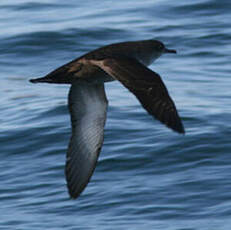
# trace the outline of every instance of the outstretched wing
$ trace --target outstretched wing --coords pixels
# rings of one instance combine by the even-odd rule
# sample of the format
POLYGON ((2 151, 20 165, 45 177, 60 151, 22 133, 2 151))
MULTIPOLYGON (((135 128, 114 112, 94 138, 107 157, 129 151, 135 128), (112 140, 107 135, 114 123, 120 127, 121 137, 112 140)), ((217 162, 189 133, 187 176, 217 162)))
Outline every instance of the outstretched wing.
POLYGON ((179 133, 184 133, 184 128, 173 101, 169 95, 166 87, 158 74, 152 71, 139 62, 134 59, 130 58, 109 58, 97 61, 93 60, 91 62, 101 68, 106 72, 113 77, 118 80, 136 96, 142 105, 148 112, 150 114, 170 128, 179 133))
POLYGON ((102 146, 103 140, 104 127, 106 119, 107 101, 103 84, 91 84, 81 81, 79 81, 71 86, 69 94, 68 102, 72 126, 72 134, 67 153, 66 166, 65 170, 68 189, 69 193, 72 198, 77 198, 84 189, 89 181, 95 168, 100 151, 102 146))

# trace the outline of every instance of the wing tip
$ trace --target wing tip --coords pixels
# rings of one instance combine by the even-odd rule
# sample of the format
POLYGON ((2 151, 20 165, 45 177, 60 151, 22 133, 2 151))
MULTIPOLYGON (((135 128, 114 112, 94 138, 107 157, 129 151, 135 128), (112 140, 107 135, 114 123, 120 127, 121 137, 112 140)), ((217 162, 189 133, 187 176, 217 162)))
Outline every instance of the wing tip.
POLYGON ((169 128, 170 128, 174 131, 180 134, 186 135, 184 134, 186 133, 183 125, 180 119, 178 122, 178 123, 173 126, 169 126, 169 128))
POLYGON ((185 131, 184 127, 183 127, 179 129, 174 130, 180 134, 185 135, 186 132, 185 131))
POLYGON ((70 199, 75 200, 79 197, 82 191, 80 192, 76 192, 72 190, 69 188, 68 187, 68 192, 70 199))
POLYGON ((70 197, 70 199, 76 200, 74 199, 76 199, 80 196, 84 189, 85 189, 86 185, 84 186, 74 186, 69 182, 71 181, 67 180, 67 185, 68 193, 70 197))

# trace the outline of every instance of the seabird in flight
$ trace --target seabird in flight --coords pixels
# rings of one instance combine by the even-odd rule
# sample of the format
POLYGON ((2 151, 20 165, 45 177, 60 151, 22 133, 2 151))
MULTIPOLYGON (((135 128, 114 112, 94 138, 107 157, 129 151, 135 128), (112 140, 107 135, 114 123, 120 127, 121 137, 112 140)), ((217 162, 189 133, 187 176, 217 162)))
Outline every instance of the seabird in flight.
POLYGON ((72 133, 67 152, 65 172, 69 194, 73 198, 77 198, 87 185, 94 171, 103 142, 104 128, 108 103, 105 93, 104 87, 104 83, 110 81, 117 80, 136 96, 143 107, 148 113, 171 129, 179 133, 184 133, 184 128, 174 103, 169 94, 159 74, 158 74, 146 67, 164 53, 176 53, 176 51, 171 49, 167 49, 162 42, 155 40, 144 40, 138 41, 124 42, 105 46, 92 51, 62 66, 43 77, 29 80, 33 83, 48 83, 71 84, 68 99, 68 106, 71 117, 72 133))

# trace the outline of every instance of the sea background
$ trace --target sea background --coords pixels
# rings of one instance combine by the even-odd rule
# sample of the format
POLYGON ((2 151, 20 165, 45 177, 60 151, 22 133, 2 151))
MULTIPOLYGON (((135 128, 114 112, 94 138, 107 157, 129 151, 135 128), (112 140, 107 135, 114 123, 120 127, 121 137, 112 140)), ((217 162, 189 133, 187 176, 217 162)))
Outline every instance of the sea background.
POLYGON ((53 0, 0 0, 0 172, 0 229, 29 230, 47 229, 52 230, 124 229, 135 230, 146 229, 169 230, 231 230, 231 54, 231 2, 227 0, 197 0, 193 1, 147 0, 114 1, 72 0, 65 1, 53 0), (94 174, 86 189, 77 200, 72 200, 68 197, 64 173, 65 155, 71 132, 70 119, 67 108, 68 85, 30 84, 28 80, 35 77, 40 77, 71 60, 89 51, 107 44, 131 40, 153 39, 163 40, 167 47, 177 50, 178 55, 164 55, 149 67, 161 75, 178 109, 186 130, 186 135, 180 135, 171 131, 147 114, 132 94, 117 82, 107 83, 106 88, 109 105, 103 148, 94 174))

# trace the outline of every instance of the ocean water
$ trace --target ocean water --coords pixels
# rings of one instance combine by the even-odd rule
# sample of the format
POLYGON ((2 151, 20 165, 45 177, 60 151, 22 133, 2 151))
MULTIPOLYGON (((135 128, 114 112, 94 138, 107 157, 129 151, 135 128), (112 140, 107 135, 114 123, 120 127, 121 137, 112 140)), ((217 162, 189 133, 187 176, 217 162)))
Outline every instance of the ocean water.
POLYGON ((193 1, 147 0, 114 1, 72 0, 67 1, 49 0, 0 0, 0 9, 0 162, 0 229, 28 230, 53 229, 81 230, 96 229, 137 230, 144 229, 167 230, 230 230, 231 220, 231 80, 230 74, 231 32, 231 3, 227 0, 197 0, 193 1), (65 156, 71 130, 67 104, 68 85, 30 84, 28 80, 35 77, 40 77, 63 64, 91 50, 110 43, 151 38, 159 39, 169 47, 178 51, 178 55, 164 55, 149 67, 160 74, 176 104, 186 130, 186 135, 178 135, 147 115, 133 95, 117 82, 107 83, 106 88, 109 104, 104 143, 96 169, 88 186, 77 200, 71 200, 68 196, 64 174, 65 156))

